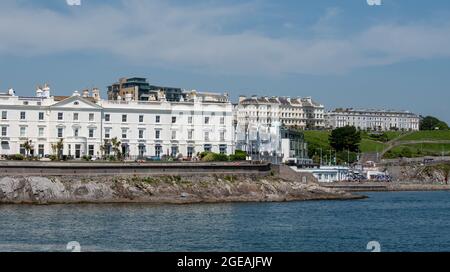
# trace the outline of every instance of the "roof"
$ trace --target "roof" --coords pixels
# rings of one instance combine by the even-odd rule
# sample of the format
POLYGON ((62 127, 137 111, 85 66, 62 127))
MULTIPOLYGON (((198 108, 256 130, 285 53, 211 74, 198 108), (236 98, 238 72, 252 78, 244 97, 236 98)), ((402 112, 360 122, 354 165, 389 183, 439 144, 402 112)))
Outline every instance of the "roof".
POLYGON ((321 104, 314 101, 310 98, 302 98, 278 97, 272 96, 274 97, 260 97, 252 96, 254 97, 246 98, 239 103, 242 104, 247 104, 245 105, 254 104, 277 104, 289 106, 303 106, 308 107, 306 106, 315 107, 324 107, 321 104))
MULTIPOLYGON (((71 97, 72 96, 53 96, 55 102, 57 102, 62 101, 71 97)), ((87 100, 92 103, 96 103, 96 100, 92 97, 84 97, 80 96, 84 99, 87 100)))

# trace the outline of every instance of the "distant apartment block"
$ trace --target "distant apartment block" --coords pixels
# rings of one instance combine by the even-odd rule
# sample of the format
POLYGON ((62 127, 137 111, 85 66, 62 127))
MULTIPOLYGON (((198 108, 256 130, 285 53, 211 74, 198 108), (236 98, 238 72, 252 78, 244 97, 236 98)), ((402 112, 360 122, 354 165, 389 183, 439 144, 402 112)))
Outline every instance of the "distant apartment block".
POLYGON ((326 113, 326 126, 331 129, 349 126, 353 126, 360 130, 381 131, 397 130, 408 131, 418 131, 419 129, 420 117, 417 115, 408 111, 381 110, 365 109, 353 109, 336 109, 326 113))
POLYGON ((175 102, 184 100, 183 99, 184 94, 182 89, 178 88, 158 86, 152 85, 148 83, 146 78, 134 77, 130 78, 120 78, 119 81, 107 87, 108 89, 107 93, 108 97, 108 100, 119 100, 126 101, 124 100, 145 101, 155 101, 162 98, 162 95, 168 101, 175 102))

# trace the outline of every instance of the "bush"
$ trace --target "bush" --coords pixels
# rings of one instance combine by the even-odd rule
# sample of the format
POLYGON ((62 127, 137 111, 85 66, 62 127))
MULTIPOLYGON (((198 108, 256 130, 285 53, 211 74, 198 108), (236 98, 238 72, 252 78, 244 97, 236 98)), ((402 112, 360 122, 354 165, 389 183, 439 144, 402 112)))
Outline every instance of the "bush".
POLYGON ((89 161, 93 158, 89 155, 85 155, 81 158, 86 161, 89 161))
POLYGON ((247 153, 244 151, 240 150, 236 150, 235 153, 236 154, 230 155, 229 159, 232 161, 245 161, 247 156, 247 153))
POLYGON ((55 155, 50 155, 49 158, 51 161, 57 161, 58 159, 59 158, 55 155))
POLYGON ((107 158, 107 160, 112 161, 116 161, 117 160, 116 156, 112 155, 109 155, 107 158))
POLYGON ((406 147, 404 147, 401 151, 400 156, 406 158, 411 158, 412 156, 412 152, 410 148, 406 147))
POLYGON ((388 142, 389 140, 389 138, 387 134, 385 133, 381 133, 383 134, 369 134, 369 137, 373 140, 379 141, 382 142, 388 142))
POLYGON ((221 161, 227 161, 229 160, 228 156, 224 154, 221 154, 210 152, 205 153, 207 154, 203 154, 202 161, 206 162, 221 161))
POLYGON ((9 161, 10 160, 14 160, 19 161, 25 160, 25 156, 24 156, 20 154, 16 154, 8 156, 9 161))

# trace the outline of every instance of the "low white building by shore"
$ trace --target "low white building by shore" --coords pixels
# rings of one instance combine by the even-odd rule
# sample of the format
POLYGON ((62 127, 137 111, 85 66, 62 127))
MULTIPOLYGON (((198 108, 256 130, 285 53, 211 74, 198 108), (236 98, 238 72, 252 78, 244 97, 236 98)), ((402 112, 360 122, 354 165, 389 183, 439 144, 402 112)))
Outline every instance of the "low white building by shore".
POLYGON ((160 157, 164 155, 191 157, 199 152, 208 151, 229 154, 234 152, 233 109, 227 95, 192 91, 184 93, 186 98, 178 102, 169 102, 162 97, 156 101, 137 101, 127 98, 123 101, 101 100, 99 90, 76 92, 71 96, 52 96, 49 86, 36 89, 36 96, 32 97, 17 96, 13 90, 0 94, 0 155, 25 154, 25 141, 31 143, 30 155, 41 157, 54 154, 53 145, 63 139, 63 154, 78 159, 85 155, 94 156, 101 156, 103 152, 107 154, 111 152, 111 146, 105 145, 105 140, 116 138, 121 142, 122 153, 127 157, 160 157))

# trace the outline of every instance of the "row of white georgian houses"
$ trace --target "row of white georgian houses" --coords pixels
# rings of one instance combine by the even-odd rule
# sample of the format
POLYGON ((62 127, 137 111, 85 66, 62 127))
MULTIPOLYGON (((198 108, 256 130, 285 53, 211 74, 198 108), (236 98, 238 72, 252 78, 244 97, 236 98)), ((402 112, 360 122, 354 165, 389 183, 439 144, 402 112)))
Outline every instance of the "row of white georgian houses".
MULTIPOLYGON (((17 97, 11 89, 8 93, 0 94, 0 155, 25 154, 24 142, 31 139, 33 156, 42 156, 55 154, 52 145, 63 139, 64 146, 63 151, 64 155, 72 156, 76 159, 85 155, 96 156, 103 156, 101 146, 108 140, 116 137, 121 143, 122 152, 129 157, 160 157, 164 155, 190 157, 195 156, 198 152, 209 151, 230 154, 234 152, 234 140, 232 106, 227 95, 191 92, 187 94, 187 99, 182 102, 154 101, 113 101, 101 100, 97 92, 92 96, 75 92, 72 96, 66 97, 50 96, 48 91, 47 95, 40 94, 35 97, 17 97)), ((105 153, 109 152, 109 146, 105 153)))
POLYGON ((379 110, 361 109, 336 109, 325 114, 326 127, 332 129, 348 126, 353 126, 360 130, 383 131, 395 130, 410 131, 418 131, 420 128, 420 116, 411 112, 407 111, 379 110))

